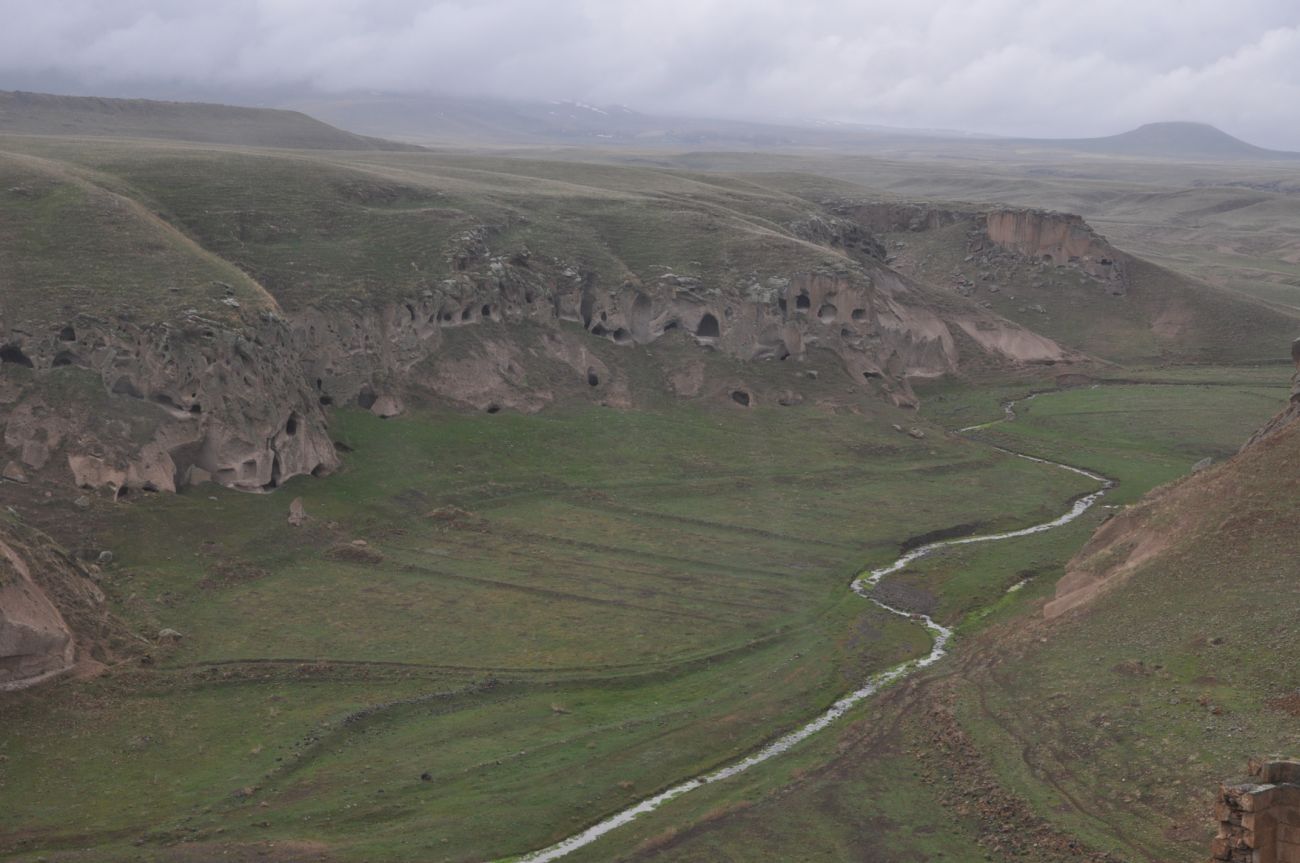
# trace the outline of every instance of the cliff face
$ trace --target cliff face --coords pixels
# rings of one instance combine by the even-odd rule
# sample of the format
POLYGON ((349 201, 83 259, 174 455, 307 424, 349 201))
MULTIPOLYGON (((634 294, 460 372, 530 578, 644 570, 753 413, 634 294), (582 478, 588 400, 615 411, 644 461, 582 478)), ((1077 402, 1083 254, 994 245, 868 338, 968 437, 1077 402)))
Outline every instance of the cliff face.
POLYGON ((77 563, 57 549, 50 540, 37 532, 6 521, 0 523, 0 691, 21 689, 72 671, 79 664, 94 663, 92 645, 112 627, 104 606, 104 596, 77 563))
MULTIPOLYGON (((813 348, 834 353, 854 385, 908 407, 916 405, 908 380, 953 372, 961 363, 954 332, 964 332, 983 351, 1003 362, 1056 362, 1069 356, 1059 346, 977 306, 934 310, 905 278, 879 262, 884 250, 861 223, 840 216, 812 215, 790 227, 812 247, 836 250, 842 262, 797 272, 756 273, 718 285, 691 274, 667 271, 610 285, 579 264, 520 253, 493 255, 487 228, 458 238, 447 261, 452 274, 401 300, 327 299, 286 311, 275 306, 252 311, 230 296, 217 306, 231 311, 221 321, 190 310, 170 320, 142 321, 149 309, 111 319, 82 315, 56 321, 15 321, 0 324, 0 410, 6 454, 15 476, 57 470, 79 486, 125 494, 140 490, 170 491, 207 479, 246 491, 270 490, 294 475, 327 473, 338 464, 324 412, 331 405, 357 405, 386 417, 402 412, 407 397, 425 395, 479 410, 538 410, 555 397, 555 391, 527 381, 529 364, 543 362, 570 369, 574 388, 600 385, 607 405, 629 404, 623 373, 594 357, 592 338, 630 347, 685 333, 701 350, 715 350, 744 361, 801 359, 813 348), (457 335, 464 328, 475 328, 473 339, 457 335)), ((862 216, 888 221, 920 219, 916 212, 889 209, 862 216)))
POLYGON ((1003 209, 989 212, 986 218, 986 230, 989 240, 1002 248, 1058 265, 1076 265, 1099 281, 1104 281, 1112 294, 1120 295, 1127 291, 1123 256, 1077 215, 1029 209, 1003 209))
POLYGON ((318 400, 305 383, 288 324, 273 316, 251 319, 238 326, 193 315, 178 321, 146 324, 77 318, 52 332, 38 333, 17 326, 6 333, 0 403, 5 409, 4 442, 12 458, 26 470, 38 472, 53 462, 63 462, 78 487, 170 491, 191 482, 209 479, 244 490, 272 488, 289 475, 324 472, 338 464, 318 400))

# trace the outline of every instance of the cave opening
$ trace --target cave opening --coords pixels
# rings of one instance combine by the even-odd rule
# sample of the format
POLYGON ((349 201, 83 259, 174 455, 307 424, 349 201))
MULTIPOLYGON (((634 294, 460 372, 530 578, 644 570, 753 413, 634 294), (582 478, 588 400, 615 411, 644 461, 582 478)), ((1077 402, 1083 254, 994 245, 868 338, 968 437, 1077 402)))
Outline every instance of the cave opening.
POLYGON ((718 320, 712 313, 705 313, 701 318, 696 329, 696 336, 703 338, 716 338, 720 336, 720 329, 718 320))
POLYGON ((0 363, 9 363, 29 368, 35 367, 32 361, 17 345, 6 345, 0 349, 0 363))

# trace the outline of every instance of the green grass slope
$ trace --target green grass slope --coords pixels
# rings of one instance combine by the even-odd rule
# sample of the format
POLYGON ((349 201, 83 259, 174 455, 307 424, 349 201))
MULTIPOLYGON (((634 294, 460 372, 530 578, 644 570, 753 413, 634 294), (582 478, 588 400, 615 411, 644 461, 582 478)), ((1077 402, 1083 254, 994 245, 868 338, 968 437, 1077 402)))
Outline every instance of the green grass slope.
POLYGON ((231 309, 222 303, 228 295, 253 309, 274 307, 274 301, 240 269, 198 245, 195 241, 131 197, 100 184, 86 172, 62 162, 24 154, 0 153, 0 311, 8 323, 39 321, 63 322, 79 312, 94 315, 124 315, 147 320, 194 308, 211 317, 225 317, 231 309))
POLYGON ((1090 482, 936 434, 919 441, 889 428, 903 414, 879 405, 872 416, 829 416, 814 407, 742 409, 720 405, 649 412, 576 408, 535 416, 419 416, 388 422, 360 413, 338 413, 334 431, 354 452, 336 477, 290 483, 285 496, 187 495, 146 500, 109 521, 97 541, 116 551, 104 584, 120 614, 144 634, 175 627, 185 639, 154 650, 151 666, 119 668, 102 679, 0 704, 4 853, 86 849, 95 860, 132 859, 136 838, 160 855, 184 837, 228 848, 255 842, 315 842, 339 860, 484 859, 545 844, 670 782, 741 753, 817 711, 873 670, 926 650, 924 631, 851 595, 848 581, 867 563, 886 561, 909 534, 975 520, 1007 526, 1043 519, 1090 482), (312 521, 296 529, 283 520, 290 495, 302 495, 312 521))
POLYGON ((70 96, 0 90, 0 134, 164 139, 226 145, 296 149, 360 150, 402 150, 411 146, 346 132, 296 111, 199 103, 70 96))

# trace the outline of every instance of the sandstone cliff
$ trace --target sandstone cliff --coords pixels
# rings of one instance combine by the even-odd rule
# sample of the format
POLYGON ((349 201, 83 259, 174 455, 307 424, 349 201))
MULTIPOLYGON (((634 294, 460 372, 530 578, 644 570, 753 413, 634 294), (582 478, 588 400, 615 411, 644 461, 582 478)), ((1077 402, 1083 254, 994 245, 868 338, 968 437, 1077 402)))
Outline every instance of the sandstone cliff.
POLYGON ((98 657, 103 658, 106 638, 115 628, 105 606, 105 597, 82 567, 42 534, 7 520, 0 520, 0 691, 20 689, 69 673, 78 667, 94 667, 98 657))
POLYGON ((1056 265, 1075 265, 1096 279, 1105 283, 1112 294, 1123 294, 1127 289, 1124 257, 1077 215, 1030 209, 997 209, 989 212, 986 217, 986 231, 989 240, 1002 248, 1056 265))
POLYGON ((339 463, 328 432, 326 408, 355 404, 384 416, 399 414, 408 396, 433 397, 478 410, 539 410, 557 394, 526 379, 530 364, 546 362, 571 370, 570 384, 579 391, 599 383, 606 404, 628 404, 621 370, 609 367, 590 350, 593 338, 628 347, 650 344, 668 334, 685 335, 702 350, 715 350, 745 361, 802 359, 814 348, 838 355, 852 384, 908 407, 916 403, 908 381, 951 373, 963 362, 953 332, 963 332, 987 355, 1006 363, 1063 361, 1071 356, 1057 344, 974 305, 940 311, 931 308, 908 280, 879 261, 883 251, 868 229, 846 217, 812 214, 789 227, 811 248, 835 253, 835 262, 803 270, 777 270, 717 284, 691 272, 630 273, 618 284, 603 284, 599 274, 575 262, 516 251, 496 253, 494 231, 486 226, 457 237, 446 252, 450 274, 400 299, 327 298, 285 310, 272 300, 256 310, 226 296, 221 317, 190 309, 149 321, 147 311, 113 318, 84 314, 0 322, 0 417, 5 455, 22 474, 53 472, 81 486, 115 492, 170 491, 207 479, 246 491, 270 490, 294 475, 326 473, 339 463), (474 338, 452 337, 469 328, 474 338))

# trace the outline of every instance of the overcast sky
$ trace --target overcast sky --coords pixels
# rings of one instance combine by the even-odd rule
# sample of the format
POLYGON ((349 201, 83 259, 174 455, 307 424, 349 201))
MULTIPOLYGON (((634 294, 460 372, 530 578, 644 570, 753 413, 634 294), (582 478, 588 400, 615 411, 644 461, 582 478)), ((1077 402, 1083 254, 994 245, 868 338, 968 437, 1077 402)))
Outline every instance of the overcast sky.
POLYGON ((648 111, 758 118, 817 118, 1017 135, 1064 136, 1107 134, 1161 118, 1203 120, 1261 145, 1300 150, 1300 0, 714 0, 152 0, 0 0, 0 86, 110 94, 246 92, 304 86, 323 91, 374 90, 574 99, 600 104, 617 103, 648 111))

